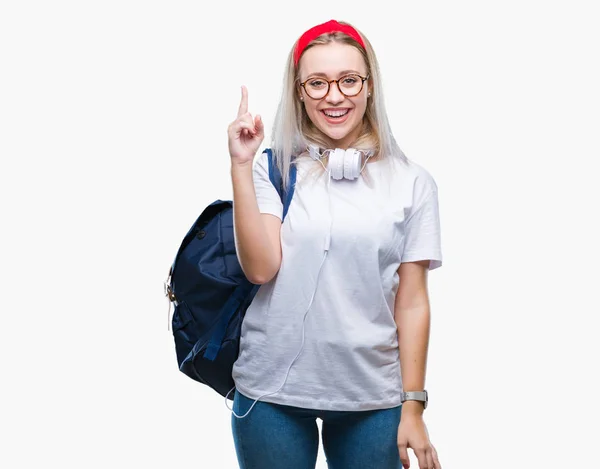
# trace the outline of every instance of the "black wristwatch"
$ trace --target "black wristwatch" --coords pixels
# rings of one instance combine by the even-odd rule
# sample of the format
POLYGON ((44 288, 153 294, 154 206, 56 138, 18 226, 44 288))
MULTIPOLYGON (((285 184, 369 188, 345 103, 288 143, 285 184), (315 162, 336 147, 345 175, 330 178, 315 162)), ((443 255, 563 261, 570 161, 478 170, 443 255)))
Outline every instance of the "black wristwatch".
POLYGON ((422 391, 409 391, 401 393, 401 402, 403 403, 409 400, 414 400, 423 402, 424 409, 426 409, 428 404, 428 393, 426 389, 422 391))

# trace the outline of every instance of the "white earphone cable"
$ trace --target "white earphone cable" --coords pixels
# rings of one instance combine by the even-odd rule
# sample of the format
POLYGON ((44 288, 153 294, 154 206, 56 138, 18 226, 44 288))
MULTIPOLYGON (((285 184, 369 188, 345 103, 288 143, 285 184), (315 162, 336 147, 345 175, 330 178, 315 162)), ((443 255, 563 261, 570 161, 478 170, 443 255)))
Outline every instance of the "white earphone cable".
POLYGON ((292 367, 300 355, 303 349, 305 340, 305 321, 316 294, 319 283, 319 278, 330 247, 331 239, 331 234, 333 226, 333 218, 330 189, 331 179, 332 179, 327 168, 323 164, 319 158, 318 160, 324 168, 326 173, 328 174, 327 181, 328 202, 330 218, 330 227, 325 242, 324 251, 324 255, 320 264, 315 283, 316 283, 315 289, 314 289, 308 306, 304 314, 302 324, 302 340, 300 349, 291 363, 288 368, 283 382, 279 388, 275 391, 261 395, 257 398, 244 415, 240 415, 236 414, 232 407, 230 408, 227 401, 230 394, 235 388, 235 386, 229 391, 225 397, 225 404, 226 406, 236 418, 245 418, 261 398, 267 396, 277 393, 282 389, 286 382, 292 367))

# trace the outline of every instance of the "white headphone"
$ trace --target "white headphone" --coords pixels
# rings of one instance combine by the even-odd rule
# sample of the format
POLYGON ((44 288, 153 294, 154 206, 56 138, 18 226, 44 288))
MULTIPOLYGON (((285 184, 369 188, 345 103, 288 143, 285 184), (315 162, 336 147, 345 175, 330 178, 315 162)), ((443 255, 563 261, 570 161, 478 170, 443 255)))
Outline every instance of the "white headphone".
POLYGON ((359 177, 366 164, 368 159, 372 156, 373 152, 365 150, 359 150, 352 148, 346 150, 339 148, 333 149, 327 149, 321 152, 319 148, 315 145, 310 144, 308 147, 311 158, 320 162, 321 158, 328 155, 328 165, 325 169, 329 172, 331 177, 336 180, 346 179, 353 180, 359 177))

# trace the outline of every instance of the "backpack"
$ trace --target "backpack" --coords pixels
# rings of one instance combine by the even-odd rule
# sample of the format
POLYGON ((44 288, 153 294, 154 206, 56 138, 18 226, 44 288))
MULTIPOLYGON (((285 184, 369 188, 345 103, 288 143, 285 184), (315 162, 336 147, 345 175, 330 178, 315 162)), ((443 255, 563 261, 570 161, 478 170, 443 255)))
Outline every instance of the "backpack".
MULTIPOLYGON (((245 276, 239 263, 235 247, 233 225, 233 201, 218 199, 206 207, 183 238, 164 285, 166 295, 169 299, 169 315, 172 302, 174 309, 171 324, 179 370, 194 380, 207 385, 226 398, 235 385, 232 376, 232 367, 238 356, 242 322, 246 311, 260 286, 251 283, 245 276)), ((290 188, 288 192, 284 192, 280 173, 270 149, 266 149, 270 179, 280 196, 284 206, 283 215, 284 220, 292 199, 296 177, 296 165, 290 167, 290 188)))

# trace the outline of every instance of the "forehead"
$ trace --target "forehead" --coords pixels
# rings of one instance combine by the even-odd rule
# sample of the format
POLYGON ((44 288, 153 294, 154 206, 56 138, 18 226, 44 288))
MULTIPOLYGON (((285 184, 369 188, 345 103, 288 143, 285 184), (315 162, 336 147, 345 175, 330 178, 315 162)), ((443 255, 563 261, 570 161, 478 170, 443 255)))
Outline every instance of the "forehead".
POLYGON ((328 77, 336 78, 342 71, 352 70, 361 73, 366 73, 366 65, 362 55, 356 48, 350 45, 333 42, 325 45, 314 46, 304 52, 300 60, 299 65, 299 72, 301 77, 305 77, 314 74, 324 74, 328 77))

